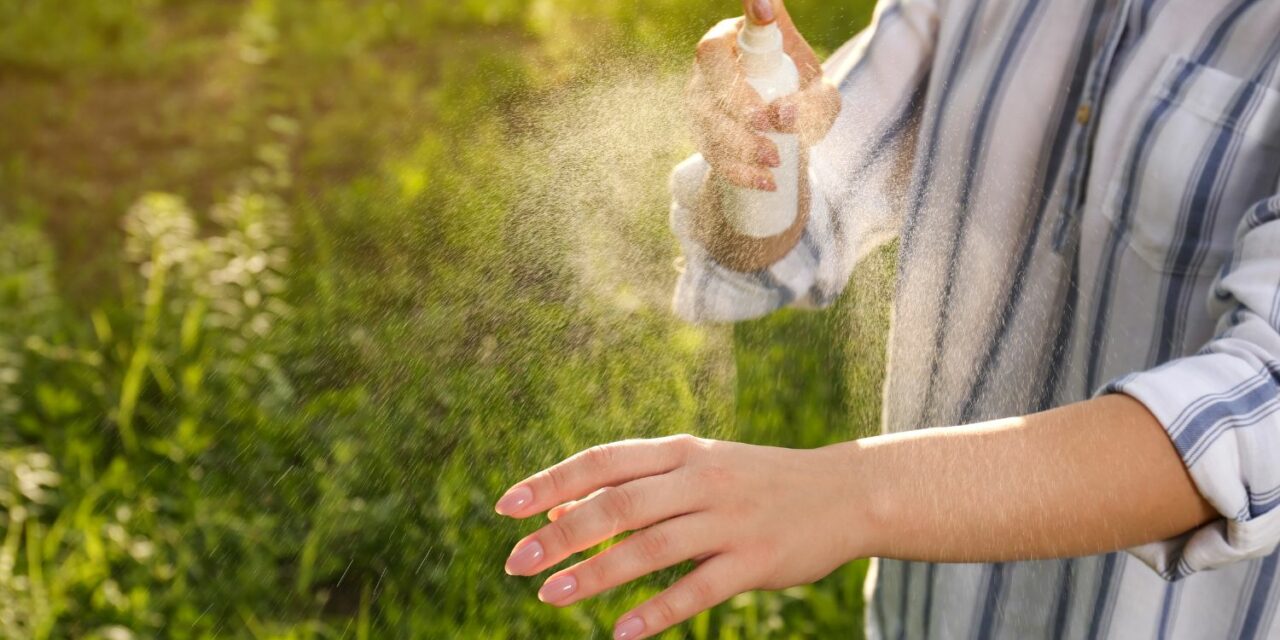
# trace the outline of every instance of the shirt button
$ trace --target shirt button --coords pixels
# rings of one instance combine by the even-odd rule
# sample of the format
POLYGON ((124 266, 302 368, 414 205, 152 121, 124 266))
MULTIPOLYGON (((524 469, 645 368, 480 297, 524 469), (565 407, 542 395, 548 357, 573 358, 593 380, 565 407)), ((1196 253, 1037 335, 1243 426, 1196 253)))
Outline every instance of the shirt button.
POLYGON ((1088 103, 1083 103, 1078 108, 1076 114, 1076 121, 1081 125, 1087 124, 1091 116, 1091 105, 1088 103))

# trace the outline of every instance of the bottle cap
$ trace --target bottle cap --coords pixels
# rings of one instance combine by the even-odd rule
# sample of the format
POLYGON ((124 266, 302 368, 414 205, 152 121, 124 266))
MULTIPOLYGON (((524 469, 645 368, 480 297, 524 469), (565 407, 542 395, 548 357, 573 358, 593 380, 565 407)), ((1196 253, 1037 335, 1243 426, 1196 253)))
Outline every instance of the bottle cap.
POLYGON ((747 19, 740 30, 738 41, 741 49, 753 53, 768 53, 781 50, 783 45, 783 40, 781 32, 775 21, 764 25, 757 25, 747 19))
POLYGON ((782 62, 783 37, 775 21, 765 25, 756 25, 747 20, 739 31, 738 42, 741 63, 747 76, 759 76, 767 74, 782 62))

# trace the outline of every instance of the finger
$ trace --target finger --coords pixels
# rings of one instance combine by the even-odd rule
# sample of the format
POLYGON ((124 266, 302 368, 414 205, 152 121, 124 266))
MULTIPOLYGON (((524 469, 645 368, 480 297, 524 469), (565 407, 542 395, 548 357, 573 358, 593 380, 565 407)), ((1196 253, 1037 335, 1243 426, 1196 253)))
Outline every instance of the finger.
POLYGON ((543 601, 558 606, 565 606, 692 558, 708 555, 715 546, 714 541, 718 533, 705 516, 695 514, 671 519, 637 532, 600 553, 550 577, 539 591, 539 598, 543 601))
POLYGON ((749 20, 758 25, 765 25, 774 21, 776 17, 771 0, 743 0, 744 13, 749 20))
POLYGON ((697 115, 715 113, 741 123, 754 130, 765 130, 769 129, 768 106, 753 87, 747 82, 736 63, 721 70, 697 70, 691 80, 688 90, 689 101, 697 115))
POLYGON ((761 118, 766 105, 757 92, 746 82, 738 60, 737 33, 744 20, 738 18, 723 21, 706 34, 697 45, 695 59, 695 69, 691 94, 710 96, 712 101, 728 115, 744 122, 754 117, 761 118))
POLYGON ((794 23, 782 0, 776 0, 774 8, 779 28, 783 36, 783 47, 785 51, 795 64, 800 75, 801 85, 805 86, 821 77, 822 73, 821 63, 813 49, 807 42, 794 23))
POLYGON ((698 147, 710 164, 737 163, 770 167, 777 167, 780 163, 780 156, 776 144, 763 135, 750 130, 739 123, 724 117, 717 112, 701 113, 697 118, 697 131, 698 147))
POLYGON ((614 628, 614 640, 633 640, 652 636, 701 612, 727 600, 749 588, 749 579, 743 575, 735 560, 725 553, 713 557, 682 578, 669 588, 622 617, 614 628))
POLYGON ((695 67, 710 78, 714 79, 727 75, 731 77, 737 70, 737 61, 736 38, 743 18, 733 18, 720 21, 700 39, 695 49, 695 67))
POLYGON ((547 512, 547 517, 550 522, 554 522, 577 505, 582 501, 570 501, 552 508, 552 509, 547 512))
POLYGON ((547 512, 547 516, 550 521, 554 522, 565 514, 605 491, 608 487, 596 490, 581 500, 571 500, 555 507, 547 512))
POLYGON ((767 130, 769 124, 768 117, 768 106, 757 91, 746 82, 744 74, 739 73, 725 80, 716 87, 717 92, 713 103, 721 114, 754 130, 767 130))
POLYGON ((696 439, 689 436, 673 436, 664 438, 625 441, 592 447, 569 458, 520 482, 507 491, 494 508, 499 514, 519 518, 531 516, 568 501, 578 499, 602 487, 618 485, 637 478, 665 473, 679 466, 696 445, 696 439))
POLYGON ((691 496, 671 473, 644 478, 604 490, 554 522, 531 534, 517 544, 506 564, 506 572, 513 575, 533 575, 560 562, 574 553, 587 549, 626 531, 641 529, 654 523, 687 513, 692 510, 691 496))
POLYGON ((712 169, 715 174, 724 180, 734 185, 744 188, 770 192, 777 191, 777 186, 771 172, 767 169, 761 167, 739 163, 728 162, 717 165, 713 164, 712 169))
POLYGON ((837 89, 826 81, 817 83, 798 93, 780 98, 769 105, 769 114, 772 126, 778 132, 798 134, 806 145, 810 145, 820 141, 830 129, 839 113, 841 106, 841 98, 837 89))

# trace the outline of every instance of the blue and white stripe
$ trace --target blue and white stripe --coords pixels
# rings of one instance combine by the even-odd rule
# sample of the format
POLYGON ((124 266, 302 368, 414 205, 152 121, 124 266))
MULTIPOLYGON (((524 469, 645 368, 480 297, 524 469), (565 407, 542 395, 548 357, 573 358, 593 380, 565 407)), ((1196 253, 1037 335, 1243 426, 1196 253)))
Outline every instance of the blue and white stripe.
POLYGON ((1280 1, 1257 0, 882 0, 871 26, 828 60, 827 73, 846 99, 834 129, 810 156, 813 203, 808 231, 792 253, 760 273, 737 273, 714 262, 689 235, 689 208, 705 181, 707 166, 696 156, 676 168, 671 221, 687 260, 674 297, 677 312, 693 321, 731 321, 763 315, 783 306, 824 306, 840 295, 859 259, 894 237, 901 239, 884 426, 895 431, 1024 414, 1106 393, 1126 393, 1144 403, 1161 422, 1201 492, 1223 517, 1176 539, 1095 557, 990 565, 878 561, 868 596, 867 631, 875 638, 1280 638, 1280 583, 1280 262, 1280 1))

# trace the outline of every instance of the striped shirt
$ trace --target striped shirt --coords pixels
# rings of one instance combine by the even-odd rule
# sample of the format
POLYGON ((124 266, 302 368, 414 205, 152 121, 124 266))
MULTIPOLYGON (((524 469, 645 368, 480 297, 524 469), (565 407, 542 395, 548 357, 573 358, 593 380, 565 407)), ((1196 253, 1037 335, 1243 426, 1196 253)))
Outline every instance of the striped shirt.
POLYGON ((855 263, 875 247, 897 237, 899 254, 883 424, 888 432, 1031 413, 1104 393, 1126 393, 1145 404, 1163 424, 1198 488, 1222 518, 1175 539, 1096 557, 994 564, 941 564, 879 560, 868 586, 868 634, 874 638, 1278 638, 1280 499, 1280 75, 1280 1, 1266 0, 882 0, 872 25, 829 59, 826 72, 845 98, 842 113, 827 138, 811 151, 812 212, 802 240, 784 259, 757 273, 736 272, 714 262, 689 234, 689 211, 707 171, 697 155, 676 168, 671 221, 687 259, 673 301, 678 314, 694 321, 719 322, 755 317, 787 305, 824 306, 846 286, 855 263))

